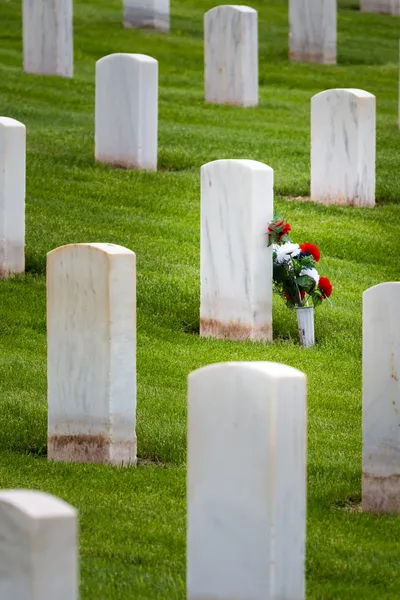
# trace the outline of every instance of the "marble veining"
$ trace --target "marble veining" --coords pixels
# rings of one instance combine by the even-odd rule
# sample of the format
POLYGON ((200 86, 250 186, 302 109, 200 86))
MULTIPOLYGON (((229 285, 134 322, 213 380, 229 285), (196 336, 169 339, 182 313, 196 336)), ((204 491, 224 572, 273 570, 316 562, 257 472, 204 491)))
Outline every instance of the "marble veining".
POLYGON ((17 490, 0 490, 0 599, 5 600, 67 600, 78 600, 78 560, 77 537, 77 511, 62 500, 43 492, 19 489, 17 490))
POLYGON ((289 0, 289 60, 304 62, 313 62, 329 64, 336 64, 337 26, 337 0, 289 0))
POLYGON ((95 157, 97 161, 111 164, 117 167, 150 170, 157 170, 158 94, 158 62, 149 56, 138 54, 122 54, 109 55, 96 62, 95 130, 95 157))
POLYGON ((258 102, 258 18, 257 11, 247 6, 222 5, 214 8, 205 13, 204 18, 205 87, 205 100, 210 103, 229 104, 247 107, 256 106, 258 102))
POLYGON ((147 28, 165 32, 168 32, 170 27, 170 0, 123 0, 123 14, 124 26, 128 28, 132 27, 139 28, 147 28))
POLYGON ((72 244, 55 249, 47 255, 47 321, 48 343, 48 411, 49 459, 76 462, 107 462, 126 465, 136 462, 136 278, 135 253, 125 248, 110 244, 72 244))
POLYGON ((375 203, 375 169, 376 119, 375 96, 363 90, 351 89, 333 89, 319 93, 312 98, 311 105, 311 198, 317 202, 373 207, 375 203))
POLYGON ((25 202, 26 160, 26 133, 25 126, 18 121, 7 117, 0 117, 0 278, 4 278, 11 274, 23 273, 25 269, 25 202))
POLYGON ((266 362, 233 362, 209 365, 189 374, 188 395, 187 538, 187 600, 211 599, 226 600, 254 600, 277 599, 305 600, 306 472, 306 378, 303 373, 285 365, 266 362))
POLYGON ((373 12, 390 14, 396 16, 400 16, 400 0, 360 0, 360 10, 364 12, 373 12))
POLYGON ((73 0, 23 0, 23 45, 24 71, 28 73, 73 77, 73 0))
POLYGON ((237 339, 272 340, 272 259, 271 248, 266 247, 265 233, 267 224, 273 217, 273 170, 265 164, 248 160, 217 160, 201 167, 201 254, 200 258, 201 286, 200 315, 201 321, 200 332, 202 336, 237 339))
POLYGON ((396 325, 399 321, 400 289, 400 282, 391 282, 377 285, 365 291, 363 295, 363 413, 363 469, 362 498, 363 510, 379 513, 400 513, 400 328, 396 325))

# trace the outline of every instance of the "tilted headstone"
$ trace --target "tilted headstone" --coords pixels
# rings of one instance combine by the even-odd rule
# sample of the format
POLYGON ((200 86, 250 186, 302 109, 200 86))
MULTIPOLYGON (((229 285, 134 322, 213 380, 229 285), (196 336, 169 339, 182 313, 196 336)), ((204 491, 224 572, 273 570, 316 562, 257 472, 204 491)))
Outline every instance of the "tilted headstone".
POLYGON ((48 456, 50 460, 77 462, 93 462, 129 465, 136 463, 136 278, 135 253, 125 248, 111 244, 71 244, 56 249, 47 254, 47 330, 48 352, 48 456))
POLYGON ((95 157, 97 161, 111 164, 117 167, 157 170, 158 93, 158 62, 149 56, 138 54, 113 54, 100 59, 96 64, 95 134, 95 157))
POLYGON ((268 222, 273 221, 273 170, 263 163, 249 160, 217 160, 201 167, 201 253, 200 260, 201 282, 200 317, 200 334, 205 337, 226 338, 234 340, 272 340, 272 248, 267 248, 265 235, 268 222))
POLYGON ((289 0, 289 21, 290 25, 289 44, 289 60, 304 62, 313 62, 331 64, 336 64, 337 30, 337 0, 289 0))
POLYGON ((169 31, 170 21, 170 0, 123 0, 123 18, 125 27, 146 28, 167 32, 169 31))
POLYGON ((6 600, 78 600, 77 512, 74 508, 58 498, 42 492, 26 490, 0 490, 0 599, 6 600))
POLYGON ((24 71, 28 73, 73 77, 73 0, 23 0, 23 43, 24 71))
POLYGON ((400 0, 360 0, 360 10, 364 12, 370 12, 385 13, 397 16, 400 15, 400 0))
POLYGON ((333 89, 316 94, 311 101, 311 199, 326 204, 339 204, 374 207, 375 203, 375 156, 376 134, 376 107, 375 96, 365 91, 356 89, 333 89))
POLYGON ((299 371, 281 364, 264 362, 240 362, 209 365, 190 374, 188 394, 188 471, 187 494, 188 518, 187 541, 187 599, 194 600, 205 598, 224 600, 273 600, 278 599, 303 600, 305 595, 304 560, 305 556, 306 501, 306 376, 299 371))
POLYGON ((229 104, 247 107, 256 106, 258 102, 258 26, 257 11, 247 6, 222 5, 211 9, 204 16, 205 87, 205 100, 210 103, 229 104))
POLYGON ((363 293, 363 447, 362 506, 364 511, 371 511, 375 513, 400 513, 400 337, 400 329, 398 322, 400 299, 400 282, 378 284, 363 293))
POLYGON ((25 242, 25 192, 26 170, 26 130, 23 124, 13 119, 5 117, 0 117, 0 278, 4 278, 11 274, 25 272, 25 256, 24 252, 25 242))

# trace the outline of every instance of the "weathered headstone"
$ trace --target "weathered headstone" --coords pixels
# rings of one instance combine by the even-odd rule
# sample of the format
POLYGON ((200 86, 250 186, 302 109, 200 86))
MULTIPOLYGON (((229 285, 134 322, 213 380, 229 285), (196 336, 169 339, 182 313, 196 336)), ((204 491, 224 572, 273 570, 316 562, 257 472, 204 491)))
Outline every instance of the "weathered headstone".
POLYGON ((50 460, 78 462, 96 462, 128 465, 136 463, 136 277, 135 254, 126 248, 111 244, 72 244, 55 249, 47 255, 47 325, 48 347, 48 456, 50 460))
POLYGON ((364 12, 368 12, 385 13, 397 16, 400 15, 400 0, 360 0, 360 10, 364 12))
POLYGON ((157 170, 158 93, 158 62, 149 56, 138 54, 113 54, 100 59, 96 64, 95 138, 95 157, 97 161, 111 164, 117 167, 150 170, 157 170))
POLYGON ((26 160, 26 130, 23 124, 13 119, 5 117, 0 117, 0 278, 6 277, 10 274, 24 272, 25 266, 25 256, 24 252, 25 240, 25 202, 26 160))
POLYGON ((247 107, 256 106, 258 102, 258 26, 257 11, 247 6, 222 5, 211 9, 204 16, 205 85, 205 100, 210 103, 229 104, 247 107))
POLYGON ((400 304, 400 282, 378 284, 363 293, 363 451, 362 502, 363 510, 378 513, 400 513, 400 333, 400 329, 397 324, 400 304))
POLYGON ((123 8, 124 12, 123 17, 125 27, 146 28, 152 29, 165 32, 169 32, 170 10, 170 0, 123 0, 124 4, 123 8))
POLYGON ((331 89, 313 96, 311 103, 311 198, 318 202, 329 204, 339 204, 374 207, 375 203, 375 155, 376 133, 376 107, 375 96, 365 91, 356 89, 331 89))
POLYGON ((201 171, 201 253, 200 260, 201 282, 200 317, 200 334, 206 337, 227 338, 235 340, 272 340, 272 250, 266 247, 266 225, 273 220, 273 170, 263 163, 249 160, 218 160, 202 166, 201 171))
POLYGON ((0 599, 6 600, 78 600, 77 514, 75 509, 60 499, 38 491, 20 490, 0 490, 0 599))
POLYGON ((290 26, 289 41, 289 58, 294 61, 323 63, 330 64, 336 64, 337 28, 337 0, 289 0, 289 22, 290 26))
POLYGON ((73 77, 73 5, 72 0, 23 0, 23 42, 24 72, 47 75, 58 75, 66 77, 73 77))
POLYGON ((213 364, 189 374, 188 405, 188 460, 187 599, 194 600, 205 598, 224 600, 253 600, 278 599, 303 600, 305 593, 304 572, 306 512, 306 378, 303 373, 285 365, 263 362, 213 364))

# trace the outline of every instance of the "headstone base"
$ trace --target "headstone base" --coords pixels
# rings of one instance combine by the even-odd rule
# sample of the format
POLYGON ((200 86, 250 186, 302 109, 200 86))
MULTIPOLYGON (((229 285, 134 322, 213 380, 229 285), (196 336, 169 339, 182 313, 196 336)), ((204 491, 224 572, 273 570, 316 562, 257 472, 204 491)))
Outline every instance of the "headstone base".
POLYGON ((54 435, 49 437, 48 442, 48 460, 64 462, 81 462, 109 464, 124 466, 135 465, 137 461, 136 456, 137 445, 136 440, 120 442, 113 442, 104 435, 77 434, 75 435, 54 435))
POLYGON ((244 324, 240 322, 235 322, 233 321, 226 323, 213 319, 208 319, 202 318, 200 322, 200 333, 201 337, 207 337, 219 339, 227 339, 240 341, 243 340, 266 341, 272 341, 272 326, 268 325, 257 327, 244 324))
POLYGON ((362 509, 366 512, 372 512, 376 514, 400 514, 400 474, 395 474, 388 476, 375 476, 363 473, 362 482, 362 509))

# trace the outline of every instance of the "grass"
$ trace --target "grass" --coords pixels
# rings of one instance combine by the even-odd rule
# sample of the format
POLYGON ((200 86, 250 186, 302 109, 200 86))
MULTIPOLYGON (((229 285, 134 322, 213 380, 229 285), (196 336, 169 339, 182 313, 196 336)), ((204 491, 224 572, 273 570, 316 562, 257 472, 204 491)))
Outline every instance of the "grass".
POLYGON ((210 0, 172 0, 172 33, 168 35, 122 29, 120 0, 75 0, 74 5, 75 76, 72 80, 23 74, 20 1, 2 0, 0 11, 0 114, 18 119, 27 125, 26 275, 0 282, 0 487, 34 487, 58 495, 80 509, 81 596, 83 600, 185 598, 185 520, 186 384, 189 371, 210 363, 231 360, 273 360, 299 368, 308 376, 308 489, 307 598, 315 600, 386 599, 400 597, 400 519, 393 517, 377 517, 354 510, 361 498, 361 319, 362 291, 380 282, 399 280, 400 222, 400 139, 397 124, 399 18, 359 13, 352 2, 341 2, 338 23, 338 66, 287 63, 287 3, 281 0, 251 2, 259 12, 260 66, 260 106, 252 110, 203 104, 202 13, 216 4, 210 0), (113 242, 133 249, 138 257, 138 443, 142 467, 125 470, 93 465, 52 464, 46 461, 46 368, 45 253, 62 244, 94 241, 113 242), (315 242, 322 250, 321 272, 334 282, 334 309, 324 306, 316 312, 317 347, 308 351, 298 347, 295 319, 278 299, 274 305, 274 343, 269 345, 202 340, 196 333, 199 321, 199 167, 206 162, 223 157, 257 159, 275 168, 276 206, 292 225, 296 240, 315 242), (309 113, 312 94, 333 87, 359 87, 377 95, 377 206, 373 209, 327 207, 286 199, 309 194, 309 113), (94 163, 94 61, 115 51, 145 53, 160 60, 159 172, 155 174, 116 170, 94 163))

